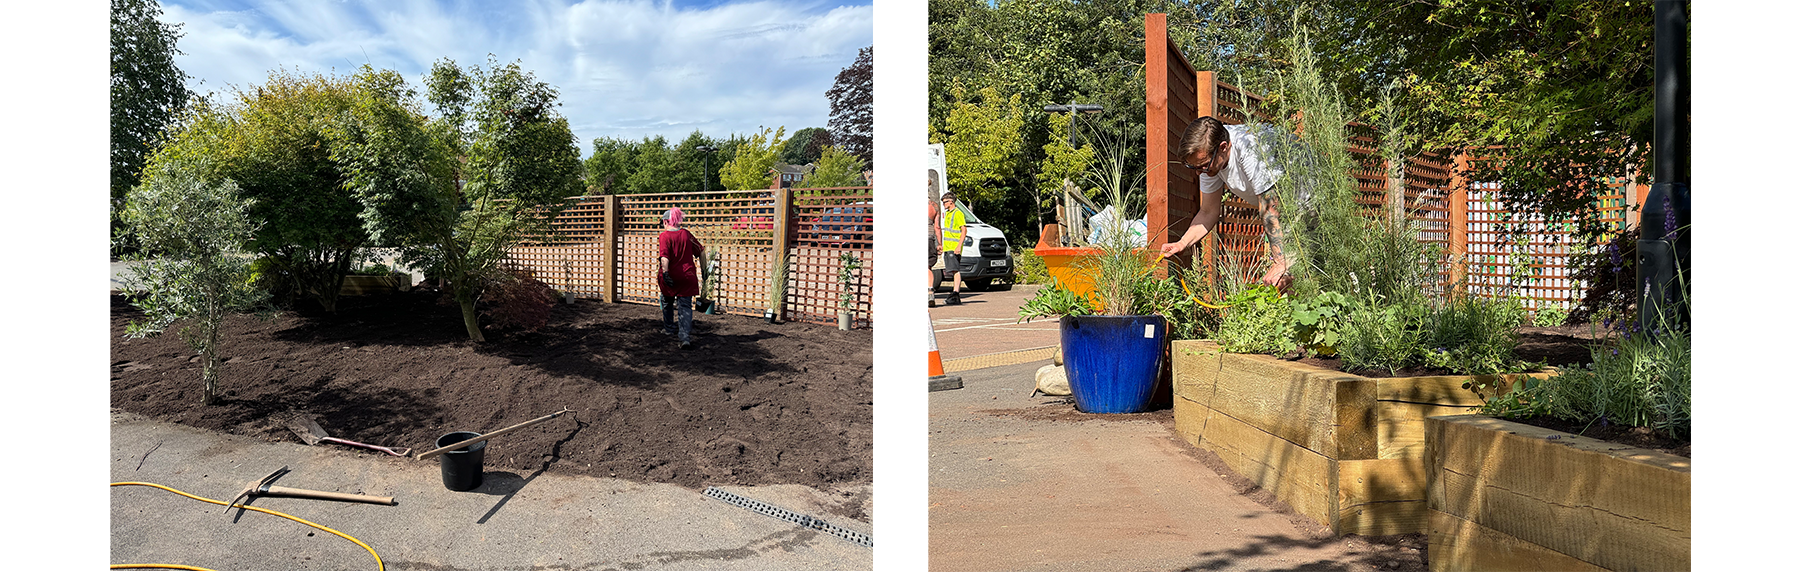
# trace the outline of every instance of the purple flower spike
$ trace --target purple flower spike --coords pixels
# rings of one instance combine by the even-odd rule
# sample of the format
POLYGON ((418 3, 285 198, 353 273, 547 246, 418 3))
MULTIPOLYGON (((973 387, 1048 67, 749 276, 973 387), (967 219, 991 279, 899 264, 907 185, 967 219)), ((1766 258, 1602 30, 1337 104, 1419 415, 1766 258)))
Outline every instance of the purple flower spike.
POLYGON ((1669 240, 1675 240, 1678 226, 1676 213, 1673 208, 1672 199, 1672 193, 1666 193, 1663 198, 1664 216, 1664 223, 1665 237, 1669 240))

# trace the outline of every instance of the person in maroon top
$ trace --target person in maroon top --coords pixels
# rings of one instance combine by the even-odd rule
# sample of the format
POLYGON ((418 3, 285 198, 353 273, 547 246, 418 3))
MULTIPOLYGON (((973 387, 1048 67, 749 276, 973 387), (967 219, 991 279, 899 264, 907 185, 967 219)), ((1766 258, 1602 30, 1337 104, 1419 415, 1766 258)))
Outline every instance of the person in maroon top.
POLYGON ((692 303, 699 290, 696 259, 704 254, 704 248, 696 237, 681 226, 683 212, 677 207, 669 209, 662 217, 664 228, 658 238, 659 272, 664 331, 667 335, 678 336, 681 350, 691 348, 692 303))

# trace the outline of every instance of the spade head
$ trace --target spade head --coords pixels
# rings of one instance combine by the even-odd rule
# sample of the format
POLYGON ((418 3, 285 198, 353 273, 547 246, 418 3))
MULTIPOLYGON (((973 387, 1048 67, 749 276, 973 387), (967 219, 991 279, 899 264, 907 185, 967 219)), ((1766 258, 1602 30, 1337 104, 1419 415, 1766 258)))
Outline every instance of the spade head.
POLYGON ((310 415, 303 413, 295 414, 285 425, 295 433, 308 445, 317 445, 322 439, 329 437, 328 433, 314 421, 310 415))

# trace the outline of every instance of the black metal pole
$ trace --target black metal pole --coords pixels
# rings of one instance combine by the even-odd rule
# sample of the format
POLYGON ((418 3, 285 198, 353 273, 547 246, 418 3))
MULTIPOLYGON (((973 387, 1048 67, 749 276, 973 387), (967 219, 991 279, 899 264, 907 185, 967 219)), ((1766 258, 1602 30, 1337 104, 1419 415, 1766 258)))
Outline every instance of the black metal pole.
POLYGON ((1690 205, 1688 162, 1690 154, 1690 115, 1687 16, 1686 0, 1656 0, 1654 8, 1655 85, 1653 158, 1655 179, 1641 211, 1637 267, 1638 327, 1645 332, 1652 332, 1666 320, 1686 323, 1689 315, 1688 304, 1676 281, 1689 281, 1690 205))

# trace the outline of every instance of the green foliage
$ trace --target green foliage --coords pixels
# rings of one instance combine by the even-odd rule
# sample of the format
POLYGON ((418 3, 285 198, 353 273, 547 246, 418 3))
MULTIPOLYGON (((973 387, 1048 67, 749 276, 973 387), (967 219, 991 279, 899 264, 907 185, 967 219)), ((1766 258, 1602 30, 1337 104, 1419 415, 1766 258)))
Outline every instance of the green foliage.
POLYGON ((441 113, 432 126, 455 156, 466 157, 458 175, 467 182, 458 189, 443 184, 437 188, 455 192, 460 201, 439 201, 428 225, 405 255, 408 265, 444 278, 462 309, 465 326, 472 341, 484 341, 474 306, 489 277, 495 275, 509 248, 523 236, 544 233, 549 219, 564 205, 563 198, 581 194, 579 151, 566 119, 555 111, 557 91, 514 63, 501 65, 490 58, 487 70, 474 65, 467 73, 447 58, 436 63, 427 79, 428 97, 441 113))
POLYGON ((1036 189, 1040 200, 1046 201, 1061 192, 1064 180, 1078 185, 1085 181, 1089 166, 1095 161, 1095 151, 1092 145, 1083 145, 1079 148, 1071 147, 1070 140, 1071 125, 1074 115, 1069 113, 1060 113, 1050 117, 1051 140, 1043 146, 1044 158, 1040 165, 1036 189))
POLYGON ((1425 347, 1421 333, 1429 310, 1421 304, 1408 302, 1393 304, 1360 304, 1351 310, 1345 331, 1341 333, 1338 351, 1343 368, 1348 371, 1385 369, 1392 373, 1416 363, 1421 359, 1425 347))
POLYGON ((133 277, 126 285, 127 293, 145 314, 144 320, 130 324, 126 333, 130 338, 158 335, 181 319, 189 323, 179 331, 183 338, 202 358, 203 405, 212 405, 218 397, 219 335, 223 321, 231 312, 257 307, 267 295, 255 287, 249 258, 240 255, 240 249, 256 228, 246 213, 251 205, 240 196, 233 182, 206 183, 197 159, 166 160, 160 169, 128 194, 121 216, 130 231, 155 258, 139 254, 133 277))
POLYGON ((744 190, 769 188, 772 175, 770 171, 778 160, 779 150, 784 143, 785 127, 779 127, 772 131, 764 126, 759 133, 753 135, 736 147, 735 155, 719 170, 720 181, 726 190, 744 190))
POLYGON ((835 146, 827 146, 812 172, 807 174, 797 186, 807 188, 853 187, 867 185, 862 176, 866 166, 862 159, 835 146))
MULTIPOLYGON (((124 228, 122 209, 127 193, 139 183, 148 158, 164 137, 164 130, 175 123, 179 112, 191 94, 185 84, 189 76, 175 65, 174 56, 180 53, 176 47, 181 25, 161 22, 161 5, 155 0, 112 0, 110 16, 110 186, 112 227, 115 233, 124 228)), ((135 243, 128 237, 116 246, 135 251, 135 243)))
POLYGON ((1494 299, 1466 296, 1434 306, 1424 322, 1421 340, 1422 363, 1427 366, 1446 368, 1457 374, 1486 375, 1515 372, 1536 368, 1519 360, 1514 354, 1517 343, 1516 328, 1520 326, 1525 314, 1524 306, 1514 299, 1494 299))
POLYGON ((840 283, 843 287, 840 297, 840 308, 846 310, 852 309, 855 301, 855 294, 853 288, 858 272, 862 267, 862 260, 854 254, 849 252, 843 252, 839 258, 840 268, 839 275, 840 283))
POLYGON ((1039 318, 1066 316, 1081 316, 1095 314, 1094 309, 1087 297, 1078 295, 1062 286, 1059 282, 1052 279, 1048 285, 1042 288, 1032 297, 1028 299, 1021 305, 1018 321, 1025 322, 1039 318))
POLYGON ((959 85, 952 90, 955 102, 942 129, 934 129, 930 136, 930 142, 944 144, 948 186, 964 203, 973 204, 1000 200, 1002 191, 999 184, 1013 177, 1020 164, 1019 150, 1021 144, 1020 131, 1025 121, 1018 94, 1003 98, 995 88, 980 89, 973 101, 967 97, 967 91, 959 85))
POLYGON ((584 162, 584 172, 589 192, 599 194, 624 194, 628 188, 626 182, 636 168, 639 145, 630 141, 609 137, 593 140, 591 155, 584 162))
POLYGON ((1684 440, 1690 439, 1692 422, 1691 377, 1692 346, 1691 331, 1674 320, 1660 320, 1662 326, 1649 335, 1638 333, 1594 345, 1591 364, 1560 369, 1557 374, 1540 382, 1525 382, 1511 392, 1490 398, 1481 409, 1482 413, 1500 417, 1523 418, 1546 416, 1581 423, 1620 424, 1636 427, 1648 427, 1673 438, 1684 440))
POLYGON ((1013 254, 1015 278, 1015 284, 1045 284, 1051 280, 1046 264, 1043 259, 1035 254, 1034 248, 1024 247, 1016 248, 1013 254))
POLYGON ((1560 326, 1567 322, 1569 317, 1569 312, 1559 306, 1548 305, 1537 310, 1532 317, 1532 325, 1539 327, 1553 327, 1560 326))
POLYGON ((237 183, 241 195, 252 202, 248 213, 258 230, 248 248, 277 262, 303 294, 315 299, 328 311, 335 311, 336 294, 356 251, 372 240, 359 215, 369 208, 345 181, 344 166, 332 157, 337 132, 358 101, 361 87, 350 79, 276 71, 265 84, 236 90, 223 105, 196 100, 162 147, 153 154, 144 172, 148 178, 168 163, 203 157, 198 173, 209 185, 228 180, 237 183))
POLYGON ((1349 315, 1352 300, 1337 292, 1328 291, 1306 300, 1293 301, 1293 318, 1295 325, 1295 338, 1300 347, 1310 356, 1334 356, 1337 352, 1336 348, 1349 315))
POLYGON ((1224 351, 1234 353, 1280 354, 1294 349, 1294 330, 1293 311, 1288 298, 1281 296, 1277 290, 1270 286, 1258 284, 1233 294, 1225 300, 1230 309, 1224 315, 1214 337, 1224 351))
POLYGON ((1203 44, 1186 52, 1198 69, 1215 69, 1252 91, 1265 91, 1270 78, 1293 66, 1273 39, 1287 37, 1283 30, 1302 25, 1319 31, 1316 50, 1326 77, 1356 109, 1375 110, 1383 89, 1395 88, 1398 107, 1414 111, 1409 130, 1420 135, 1413 149, 1506 147, 1506 163, 1473 163, 1468 180, 1497 181, 1515 210, 1543 210, 1553 218, 1576 217, 1581 238, 1597 237, 1602 228, 1590 198, 1604 186, 1602 177, 1629 176, 1633 164, 1649 172, 1653 124, 1653 2, 1520 2, 1512 0, 1472 0, 1397 3, 1385 0, 1237 0, 1216 2, 1198 32, 1203 44))

